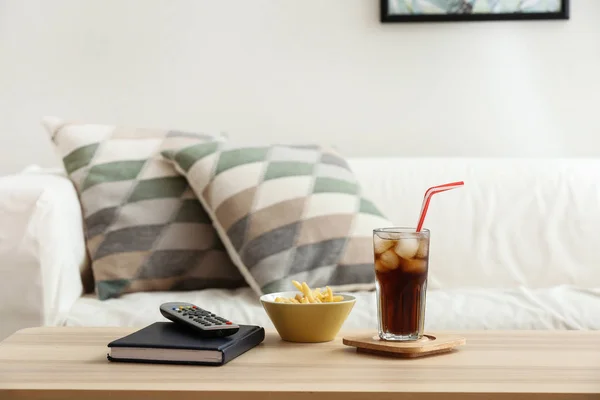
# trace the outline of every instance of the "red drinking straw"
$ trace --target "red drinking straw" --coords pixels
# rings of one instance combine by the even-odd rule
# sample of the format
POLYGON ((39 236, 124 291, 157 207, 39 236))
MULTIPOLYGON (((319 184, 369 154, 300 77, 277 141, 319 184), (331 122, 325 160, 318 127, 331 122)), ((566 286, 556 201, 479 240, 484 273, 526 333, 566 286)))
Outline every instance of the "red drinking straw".
POLYGON ((429 188, 425 193, 424 197, 421 211, 416 231, 420 232, 422 228, 427 212, 431 198, 434 194, 439 193, 457 188, 464 185, 464 181, 460 181, 436 186, 429 188))

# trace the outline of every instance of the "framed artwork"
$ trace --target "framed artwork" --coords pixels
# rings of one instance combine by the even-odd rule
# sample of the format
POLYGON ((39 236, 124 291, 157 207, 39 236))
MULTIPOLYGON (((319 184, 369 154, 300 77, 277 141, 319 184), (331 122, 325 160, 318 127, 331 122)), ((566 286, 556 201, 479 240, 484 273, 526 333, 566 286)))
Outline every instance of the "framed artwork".
POLYGON ((459 21, 530 20, 544 20, 569 19, 568 4, 569 0, 380 0, 381 22, 436 22, 459 21))

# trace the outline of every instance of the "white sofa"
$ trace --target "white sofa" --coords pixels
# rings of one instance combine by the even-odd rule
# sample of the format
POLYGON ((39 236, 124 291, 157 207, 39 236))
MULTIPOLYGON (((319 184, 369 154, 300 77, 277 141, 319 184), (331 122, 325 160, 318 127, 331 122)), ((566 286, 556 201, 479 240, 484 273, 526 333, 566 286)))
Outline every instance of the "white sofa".
MULTIPOLYGON (((449 159, 364 158, 349 160, 365 189, 395 224, 403 226, 416 224, 424 191, 430 186, 458 180, 466 181, 463 188, 437 195, 432 201, 425 225, 431 232, 430 275, 427 298, 426 329, 600 329, 600 160, 578 159, 449 159)), ((60 172, 31 168, 20 174, 0 178, 0 339, 21 328, 43 325, 141 326, 163 319, 157 308, 163 302, 177 300, 192 302, 241 323, 273 326, 251 289, 140 293, 126 295, 118 299, 100 301, 92 294, 83 292, 80 271, 86 262, 81 215, 76 194, 69 180, 60 172)), ((357 302, 344 328, 376 328, 375 293, 359 292, 357 302)))

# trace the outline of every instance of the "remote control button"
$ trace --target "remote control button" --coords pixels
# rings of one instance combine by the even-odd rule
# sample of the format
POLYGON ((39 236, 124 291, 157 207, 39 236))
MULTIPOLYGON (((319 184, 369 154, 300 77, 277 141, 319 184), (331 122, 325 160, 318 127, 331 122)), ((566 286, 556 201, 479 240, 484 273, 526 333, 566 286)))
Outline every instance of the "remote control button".
POLYGON ((225 323, 228 325, 232 325, 232 322, 228 321, 225 323))
POLYGON ((177 310, 177 308, 173 307, 172 310, 177 310))

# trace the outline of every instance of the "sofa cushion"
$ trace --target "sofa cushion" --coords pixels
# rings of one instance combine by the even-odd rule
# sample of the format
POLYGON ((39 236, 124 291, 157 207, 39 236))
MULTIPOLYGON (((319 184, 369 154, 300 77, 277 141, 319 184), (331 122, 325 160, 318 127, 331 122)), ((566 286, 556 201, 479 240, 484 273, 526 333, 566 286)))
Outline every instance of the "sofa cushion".
POLYGON ((188 290, 216 287, 234 288, 246 285, 243 278, 229 258, 208 217, 184 178, 179 175, 170 164, 160 157, 160 151, 188 143, 209 142, 222 139, 217 135, 198 134, 171 130, 132 128, 105 125, 67 122, 54 118, 46 118, 44 122, 61 156, 67 173, 77 190, 83 213, 87 248, 92 261, 91 265, 97 294, 102 300, 132 292, 159 290, 188 290))
POLYGON ((210 215, 230 255, 252 288, 259 294, 293 289, 292 280, 303 281, 313 288, 328 285, 337 290, 374 289, 372 234, 373 229, 392 225, 363 191, 346 160, 333 149, 310 145, 287 145, 247 146, 224 142, 203 143, 199 140, 197 144, 163 152, 164 156, 173 162, 179 172, 185 176, 210 215))
POLYGON ((417 222, 424 192, 428 187, 444 182, 464 180, 465 187, 433 196, 424 226, 431 231, 428 288, 455 289, 466 287, 511 288, 546 288, 566 284, 584 288, 600 288, 600 252, 596 249, 600 238, 600 159, 582 158, 447 158, 374 157, 350 159, 349 163, 362 185, 396 226, 409 226, 417 222))
MULTIPOLYGON (((449 290, 428 290, 425 316, 425 331, 456 330, 510 330, 529 329, 542 330, 587 329, 600 330, 600 289, 584 289, 567 285, 540 289, 517 288, 509 289, 468 288, 449 290)), ((161 320, 166 321, 159 311, 160 304, 170 301, 181 301, 197 304, 237 323, 259 325, 273 330, 273 325, 250 287, 235 290, 215 289, 176 293, 170 292, 136 293, 102 302, 95 298, 87 296, 79 299, 67 317, 66 326, 122 326, 141 327, 161 320)), ((352 292, 357 298, 356 304, 342 327, 342 331, 351 329, 372 330, 375 336, 377 329, 377 314, 376 297, 373 291, 352 292)))

